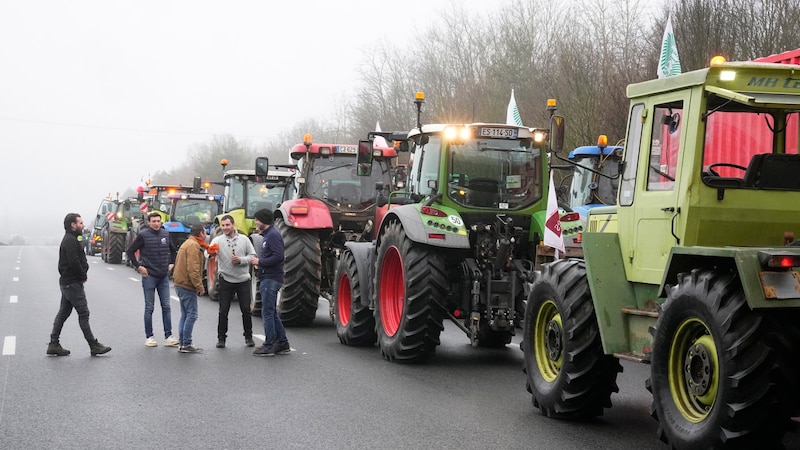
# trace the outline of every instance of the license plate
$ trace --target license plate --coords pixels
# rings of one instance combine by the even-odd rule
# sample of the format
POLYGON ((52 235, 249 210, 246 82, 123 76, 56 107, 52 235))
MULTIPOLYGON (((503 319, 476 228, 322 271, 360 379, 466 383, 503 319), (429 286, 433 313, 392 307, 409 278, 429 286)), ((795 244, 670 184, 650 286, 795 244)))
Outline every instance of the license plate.
POLYGON ((482 127, 478 129, 478 134, 480 137, 501 138, 516 139, 518 136, 518 128, 482 127))

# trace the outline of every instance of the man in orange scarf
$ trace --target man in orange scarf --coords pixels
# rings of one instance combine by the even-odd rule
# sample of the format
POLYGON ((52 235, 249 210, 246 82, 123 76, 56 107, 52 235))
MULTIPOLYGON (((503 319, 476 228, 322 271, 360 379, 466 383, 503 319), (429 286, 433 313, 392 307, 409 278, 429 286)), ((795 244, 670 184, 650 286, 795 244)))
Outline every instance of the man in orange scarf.
POLYGON ((173 281, 176 292, 180 300, 181 314, 179 325, 179 353, 201 353, 202 349, 194 346, 192 340, 192 330, 197 317, 197 297, 205 293, 202 276, 205 261, 204 248, 208 248, 205 230, 201 224, 196 224, 191 227, 190 236, 181 246, 177 253, 173 275, 173 281))

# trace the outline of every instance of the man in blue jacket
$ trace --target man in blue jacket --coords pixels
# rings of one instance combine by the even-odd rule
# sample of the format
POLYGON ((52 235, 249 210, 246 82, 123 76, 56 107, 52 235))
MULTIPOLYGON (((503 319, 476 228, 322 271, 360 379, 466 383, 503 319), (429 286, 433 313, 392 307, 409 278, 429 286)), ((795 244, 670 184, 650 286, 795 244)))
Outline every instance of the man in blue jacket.
POLYGON ((260 250, 260 257, 251 257, 251 263, 258 266, 257 275, 262 303, 262 316, 265 338, 264 344, 253 352, 254 356, 269 356, 289 354, 291 351, 283 324, 276 310, 277 296, 284 279, 284 246, 283 239, 279 231, 273 227, 273 212, 267 209, 262 209, 255 212, 254 216, 257 230, 263 238, 260 250))
POLYGON ((148 214, 148 226, 141 231, 127 249, 127 258, 141 275, 145 302, 144 321, 146 338, 145 347, 155 347, 159 345, 154 337, 152 317, 154 310, 155 294, 157 290, 160 301, 165 338, 164 346, 175 347, 179 345, 179 341, 172 336, 169 275, 174 265, 177 251, 168 231, 162 227, 161 216, 155 212, 148 214), (135 258, 138 250, 140 254, 140 259, 135 258))
POLYGON ((59 340, 64 323, 71 314, 73 309, 77 312, 80 327, 90 347, 90 354, 94 356, 107 353, 111 348, 99 343, 93 334, 89 322, 89 310, 84 288, 84 284, 87 279, 88 265, 86 256, 78 239, 82 234, 84 227, 83 219, 77 213, 70 213, 65 216, 64 223, 65 234, 60 246, 59 253, 58 269, 60 274, 59 282, 61 294, 60 308, 55 318, 51 334, 51 339, 47 349, 47 355, 62 356, 70 355, 70 351, 62 347, 59 340))

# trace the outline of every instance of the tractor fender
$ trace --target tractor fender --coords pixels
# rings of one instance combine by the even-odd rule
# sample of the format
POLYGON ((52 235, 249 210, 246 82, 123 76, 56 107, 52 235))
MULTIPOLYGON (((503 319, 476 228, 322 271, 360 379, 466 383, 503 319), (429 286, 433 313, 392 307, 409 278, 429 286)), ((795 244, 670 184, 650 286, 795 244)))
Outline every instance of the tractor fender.
POLYGON ((286 224, 294 228, 303 229, 332 229, 333 225, 331 215, 328 206, 321 201, 314 199, 304 198, 285 201, 279 205, 279 212, 276 216, 282 217, 286 224))
MULTIPOLYGON (((418 204, 411 205, 402 205, 394 208, 390 208, 387 212, 381 224, 381 228, 377 235, 379 240, 383 231, 389 223, 395 220, 401 223, 407 236, 411 241, 428 245, 435 247, 461 249, 470 249, 468 233, 462 235, 448 232, 427 226, 423 223, 418 204), (434 238, 430 238, 430 234, 444 235, 444 239, 434 238)), ((458 216, 457 220, 462 220, 458 216)))
POLYGON ((374 309, 373 297, 372 270, 375 266, 376 256, 376 245, 372 242, 365 242, 347 241, 345 245, 348 251, 352 253, 355 261, 358 272, 358 277, 361 290, 361 299, 368 301, 370 309, 374 309))
POLYGON ((533 213, 531 217, 531 224, 529 232, 528 241, 536 244, 537 246, 544 236, 544 231, 546 220, 546 211, 541 211, 541 210, 533 213))

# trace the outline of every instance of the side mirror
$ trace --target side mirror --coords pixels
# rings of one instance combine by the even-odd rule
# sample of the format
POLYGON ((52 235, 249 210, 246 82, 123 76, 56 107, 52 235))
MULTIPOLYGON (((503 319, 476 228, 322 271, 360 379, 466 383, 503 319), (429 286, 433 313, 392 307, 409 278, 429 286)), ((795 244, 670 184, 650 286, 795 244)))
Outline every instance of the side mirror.
POLYGON ((357 163, 357 176, 370 176, 372 169, 372 160, 373 156, 372 151, 372 142, 368 140, 360 140, 358 144, 357 163))
POLYGON ((551 150, 555 152, 560 152, 563 148, 564 142, 565 124, 565 120, 563 116, 554 115, 551 119, 551 130, 550 134, 551 140, 551 150))
POLYGON ((257 157, 255 163, 255 176, 257 181, 260 181, 268 176, 269 168, 269 161, 268 157, 257 157))

